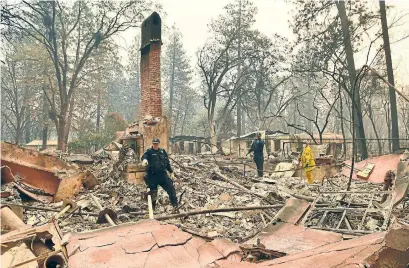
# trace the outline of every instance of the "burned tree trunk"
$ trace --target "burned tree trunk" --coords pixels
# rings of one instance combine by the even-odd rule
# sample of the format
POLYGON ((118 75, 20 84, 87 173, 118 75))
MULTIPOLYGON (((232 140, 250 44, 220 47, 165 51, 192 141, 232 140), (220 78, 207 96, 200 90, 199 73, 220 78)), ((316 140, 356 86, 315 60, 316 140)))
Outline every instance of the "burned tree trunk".
POLYGON ((363 119, 360 98, 360 89, 356 87, 357 83, 356 84, 357 75, 355 65, 353 48, 352 48, 350 32, 349 27, 349 23, 346 12, 345 5, 344 1, 335 2, 338 10, 338 12, 340 17, 343 35, 343 42, 345 47, 347 66, 349 76, 350 84, 350 95, 354 101, 351 102, 354 107, 354 114, 353 114, 355 123, 354 127, 356 128, 356 136, 358 139, 357 143, 358 143, 361 154, 362 159, 368 158, 367 146, 366 144, 364 127, 363 123, 363 119))
POLYGON ((368 116, 370 120, 373 127, 374 133, 376 137, 378 146, 378 149, 379 155, 382 155, 382 146, 377 129, 374 118, 373 117, 373 111, 372 106, 369 102, 367 109, 368 109, 368 116))
POLYGON ((31 140, 31 127, 32 121, 31 123, 30 113, 28 112, 26 112, 25 117, 26 117, 25 122, 24 133, 25 139, 24 137, 25 143, 29 143, 31 140))
POLYGON ((43 122, 42 141, 42 145, 41 150, 45 150, 47 147, 48 134, 49 116, 49 106, 45 91, 45 89, 43 89, 44 93, 43 98, 43 122))
POLYGON ((210 136, 211 146, 211 152, 214 153, 217 151, 217 137, 216 133, 215 124, 213 119, 212 119, 210 120, 209 121, 210 136))
POLYGON ((343 154, 345 158, 346 156, 346 142, 345 131, 343 115, 343 103, 341 91, 341 84, 339 84, 338 93, 340 97, 340 111, 339 115, 340 121, 341 132, 343 136, 343 154))
MULTIPOLYGON (((175 70, 176 50, 176 37, 174 34, 173 49, 173 50, 171 62, 171 75, 169 83, 169 104, 168 113, 169 121, 171 122, 170 127, 171 129, 172 128, 173 120, 172 114, 174 98, 175 70)), ((175 131, 173 131, 173 135, 175 135, 175 131)), ((172 133, 172 129, 170 131, 170 133, 172 133)), ((176 128, 175 125, 174 128, 176 128)))
MULTIPOLYGON (((238 74, 237 79, 240 80, 241 76, 241 42, 242 44, 241 37, 241 18, 242 12, 241 7, 242 3, 241 0, 239 0, 239 6, 238 27, 238 51, 237 49, 238 54, 237 54, 239 61, 237 68, 237 72, 238 74)), ((237 111, 237 137, 240 137, 242 134, 242 105, 241 100, 242 90, 240 86, 239 86, 238 90, 237 111)))
POLYGON ((390 109, 392 125, 391 128, 392 144, 392 148, 393 152, 399 151, 399 133, 397 111, 396 98, 396 94, 394 88, 393 90, 394 84, 394 80, 393 67, 392 63, 388 29, 386 14, 385 1, 379 1, 380 7, 380 11, 382 27, 382 31, 384 44, 385 56, 387 71, 389 86, 390 109))
MULTIPOLYGON (((382 144, 379 138, 379 136, 375 122, 373 111, 371 97, 368 101, 367 108, 368 112, 368 116, 370 120, 377 140, 378 146, 378 151, 379 155, 382 155, 382 144)), ((375 93, 376 91, 377 93, 377 87, 376 76, 372 77, 372 87, 375 93)))
POLYGON ((98 87, 97 94, 97 113, 96 118, 97 116, 96 121, 96 131, 98 132, 100 131, 100 127, 101 111, 101 98, 100 87, 98 87))

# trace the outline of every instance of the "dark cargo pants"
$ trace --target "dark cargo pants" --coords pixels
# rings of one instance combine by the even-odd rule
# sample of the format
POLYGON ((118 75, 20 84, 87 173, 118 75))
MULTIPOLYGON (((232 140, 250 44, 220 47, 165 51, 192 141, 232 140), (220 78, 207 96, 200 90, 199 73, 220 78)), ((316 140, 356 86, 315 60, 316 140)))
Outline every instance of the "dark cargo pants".
POLYGON ((145 175, 145 181, 151 192, 152 202, 153 209, 155 209, 156 205, 158 186, 161 186, 167 193, 169 197, 171 205, 175 207, 176 207, 178 206, 178 202, 173 182, 169 177, 166 172, 162 172, 164 173, 149 173, 145 175))
POLYGON ((255 154, 253 159, 256 164, 257 169, 258 177, 263 177, 263 161, 264 163, 263 155, 257 155, 255 154))

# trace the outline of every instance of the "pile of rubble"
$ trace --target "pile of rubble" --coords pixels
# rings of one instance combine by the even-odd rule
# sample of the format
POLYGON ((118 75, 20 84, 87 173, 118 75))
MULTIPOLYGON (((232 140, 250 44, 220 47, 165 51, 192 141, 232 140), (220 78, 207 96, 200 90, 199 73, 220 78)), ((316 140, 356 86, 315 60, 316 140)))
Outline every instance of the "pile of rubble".
MULTIPOLYGON (((308 185, 301 177, 287 177, 285 173, 268 174, 261 180, 255 178, 255 171, 251 169, 246 171, 243 177, 243 167, 232 161, 219 161, 212 156, 205 155, 199 156, 171 156, 171 161, 176 173, 175 187, 181 202, 180 212, 209 209, 250 206, 262 206, 274 204, 283 204, 289 197, 296 197, 312 202, 322 192, 330 192, 343 191, 347 188, 348 179, 340 175, 326 180, 319 184, 308 185)), ((59 224, 63 232, 79 232, 101 228, 109 225, 97 223, 99 210, 90 197, 91 193, 98 198, 103 208, 110 208, 117 213, 116 224, 136 221, 147 217, 148 206, 145 196, 146 188, 144 184, 127 183, 123 175, 127 164, 136 162, 135 156, 131 148, 122 148, 119 154, 119 161, 106 159, 88 167, 100 183, 94 189, 90 190, 83 188, 73 199, 80 208, 80 213, 72 214, 67 217, 59 219, 59 224)), ((165 221, 175 224, 192 233, 208 238, 222 237, 241 242, 253 237, 258 233, 269 223, 273 222, 277 209, 272 208, 263 210, 226 212, 199 215, 192 217, 170 219, 165 221)), ((352 180, 350 192, 359 192, 363 194, 343 196, 343 193, 328 195, 322 195, 319 202, 333 207, 341 198, 344 205, 369 204, 373 193, 382 191, 382 185, 352 180)), ((24 221, 31 225, 37 226, 51 219, 58 212, 27 209, 24 215, 24 221)), ((158 204, 155 216, 170 214, 172 210, 165 192, 159 187, 158 204)), ((382 224, 378 215, 371 214, 362 229, 372 231, 379 229, 382 224)), ((399 218, 404 222, 408 222, 407 207, 404 202, 395 209, 399 218)), ((325 222, 320 223, 322 228, 328 227, 341 217, 340 213, 329 216, 325 222)), ((17 192, 13 192, 10 196, 2 201, 14 203, 22 203, 17 192)), ((325 211, 320 211, 312 215, 311 224, 317 224, 325 211)), ((350 219, 350 225, 359 226, 360 216, 355 219, 350 219)), ((51 208, 58 210, 62 202, 50 204, 51 208)), ((30 202, 30 206, 43 206, 37 202, 30 202)))
MULTIPOLYGON (((250 162, 225 159, 221 156, 207 155, 188 156, 184 155, 172 155, 171 162, 176 175, 175 186, 180 201, 179 214, 174 214, 167 195, 160 187, 154 219, 163 222, 152 234, 155 238, 160 229, 177 229, 201 239, 201 247, 216 247, 222 240, 229 245, 238 259, 283 258, 287 254, 291 254, 326 244, 330 237, 331 243, 372 233, 386 233, 391 223, 409 224, 409 213, 407 193, 409 172, 407 162, 395 173, 389 175, 398 176, 389 185, 347 178, 339 171, 337 175, 328 176, 320 182, 310 185, 294 171, 299 170, 296 163, 275 163, 272 170, 266 169, 264 178, 258 178, 250 162), (214 241, 210 245, 203 241, 214 241)), ((12 181, 1 182, 2 200, 18 217, 24 219, 19 223, 40 233, 44 227, 61 230, 57 238, 64 241, 63 234, 93 232, 115 224, 137 229, 141 220, 148 218, 148 204, 146 198, 146 187, 143 183, 128 183, 127 171, 130 165, 139 165, 133 150, 125 146, 121 148, 116 158, 109 155, 90 162, 81 158, 82 164, 73 164, 71 159, 62 155, 62 160, 45 158, 44 166, 36 169, 55 180, 55 186, 44 187, 45 191, 36 191, 42 187, 27 188, 34 180, 25 180, 28 173, 11 175, 11 168, 2 167, 2 173, 7 172, 12 181), (53 164, 70 170, 65 176, 53 177, 53 164), (71 198, 52 203, 44 199, 44 194, 56 201, 57 197, 71 194, 71 198), (61 211, 67 204, 71 204, 68 210, 61 211), (121 225, 121 223, 137 223, 131 225, 121 225)), ((8 234, 9 239, 22 239, 24 234, 15 229, 8 234)), ((24 171, 24 164, 10 157, 9 165, 19 165, 18 170, 24 171)), ((215 252, 213 262, 221 257, 215 252)), ((231 258, 230 254, 222 254, 224 258, 231 258)), ((200 257, 199 262, 208 262, 200 257)), ((154 247, 151 251, 161 250, 154 247)))
MULTIPOLYGON (((124 153, 119 162, 106 160, 101 164, 92 166, 92 171, 100 183, 92 190, 83 189, 79 194, 74 197, 74 201, 80 206, 82 216, 73 214, 67 218, 59 220, 59 224, 63 232, 80 232, 104 227, 108 224, 98 224, 96 215, 99 211, 89 195, 91 193, 98 198, 103 208, 110 208, 118 213, 117 224, 135 221, 147 217, 148 206, 145 197, 146 185, 129 183, 123 178, 123 172, 127 163, 132 163, 133 155, 124 153)), ((200 158, 186 157, 181 156, 176 158, 173 164, 176 175, 175 187, 182 205, 179 210, 183 212, 201 209, 212 209, 228 207, 259 206, 277 204, 277 200, 269 198, 263 198, 237 188, 218 177, 214 172, 221 172, 249 189, 252 183, 250 178, 242 178, 242 173, 235 167, 225 167, 221 170, 216 164, 201 164, 200 158), (184 163, 179 167, 176 163, 184 163)), ((211 214, 199 215, 180 220, 176 219, 167 220, 168 222, 177 223, 183 228, 208 238, 225 237, 234 240, 242 241, 257 234, 265 226, 264 222, 270 222, 277 209, 267 209, 262 212, 243 211, 233 212, 222 212, 211 214)), ((25 219, 35 226, 45 219, 49 220, 57 212, 26 210, 25 219)), ((167 195, 160 187, 155 215, 164 215, 172 212, 167 195)), ((62 203, 55 203, 50 205, 57 209, 62 203)), ((36 202, 31 202, 31 206, 41 206, 36 202)))

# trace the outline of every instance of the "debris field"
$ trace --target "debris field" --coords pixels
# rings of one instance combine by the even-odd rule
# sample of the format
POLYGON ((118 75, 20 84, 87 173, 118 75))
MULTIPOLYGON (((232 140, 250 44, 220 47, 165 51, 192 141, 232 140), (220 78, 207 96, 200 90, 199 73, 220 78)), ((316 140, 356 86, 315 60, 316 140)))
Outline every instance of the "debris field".
MULTIPOLYGON (((409 226, 409 212, 406 183, 405 197, 397 199, 396 188, 402 180, 408 180, 407 160, 403 157, 401 163, 406 164, 406 169, 393 174, 393 183, 387 188, 382 184, 357 179, 353 179, 347 191, 349 178, 342 175, 340 168, 338 175, 325 178, 312 184, 307 184, 305 178, 292 176, 299 167, 290 159, 280 159, 292 168, 293 172, 267 171, 263 178, 256 178, 256 171, 245 161, 239 162, 214 155, 170 155, 172 165, 175 171, 176 177, 174 184, 180 201, 179 214, 174 215, 166 193, 160 188, 154 218, 161 223, 158 228, 178 229, 187 236, 199 239, 203 243, 215 241, 218 247, 223 242, 235 249, 208 262, 199 257, 201 266, 216 265, 218 259, 224 259, 223 265, 228 265, 228 261, 234 256, 234 262, 244 261, 257 263, 273 259, 278 259, 320 246, 378 233, 386 233, 392 225, 409 226), (311 235, 316 238, 309 241, 311 235), (293 233, 293 238, 286 236, 293 233), (321 237, 322 232, 328 233, 321 237)), ((18 171, 14 173, 15 182, 1 183, 2 203, 11 207, 16 214, 21 214, 24 223, 33 228, 40 228, 52 221, 56 223, 62 234, 69 234, 76 242, 80 235, 100 231, 106 233, 111 224, 101 216, 100 210, 110 210, 114 225, 129 226, 148 219, 148 204, 145 193, 146 189, 145 183, 131 183, 126 180, 126 165, 139 163, 131 148, 120 148, 119 157, 95 157, 90 161, 82 160, 88 164, 72 163, 72 157, 60 156, 70 167, 95 176, 97 183, 91 187, 84 184, 70 199, 73 209, 59 215, 61 210, 67 205, 67 200, 56 202, 45 202, 41 195, 50 195, 39 191, 35 191, 35 199, 16 186, 16 182, 24 181, 18 171)), ((156 240, 146 252, 162 248, 156 240)), ((76 267, 82 260, 79 255, 70 262, 76 267)), ((8 231, 6 227, 2 225, 2 232, 8 231)))

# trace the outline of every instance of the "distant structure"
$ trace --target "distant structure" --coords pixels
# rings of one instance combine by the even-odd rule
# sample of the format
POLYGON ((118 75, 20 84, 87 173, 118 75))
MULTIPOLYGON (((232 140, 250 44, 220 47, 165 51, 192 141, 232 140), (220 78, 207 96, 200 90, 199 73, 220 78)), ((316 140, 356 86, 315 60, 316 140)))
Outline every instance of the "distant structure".
MULTIPOLYGON (((34 150, 41 150, 42 146, 42 140, 34 140, 24 145, 23 147, 34 150)), ((47 140, 47 149, 54 149, 56 150, 58 146, 58 141, 56 140, 47 140)))

